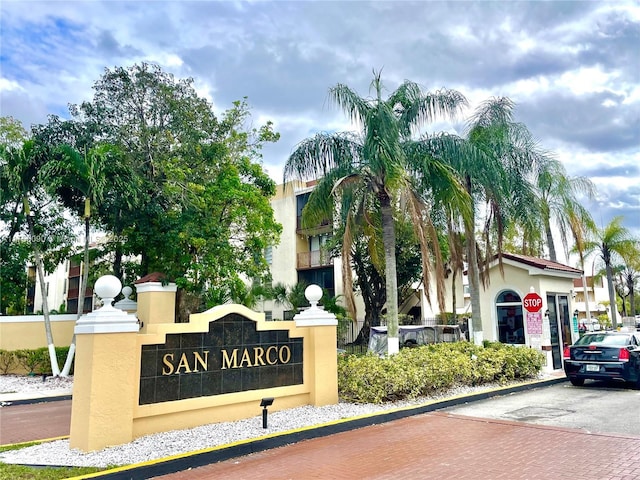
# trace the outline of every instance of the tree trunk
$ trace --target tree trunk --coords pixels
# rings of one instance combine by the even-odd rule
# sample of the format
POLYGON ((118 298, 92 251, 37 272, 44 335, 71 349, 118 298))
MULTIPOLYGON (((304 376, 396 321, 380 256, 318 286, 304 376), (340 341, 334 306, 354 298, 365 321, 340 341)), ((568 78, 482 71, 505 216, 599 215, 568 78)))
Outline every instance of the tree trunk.
POLYGON ((388 338, 388 354, 391 355, 398 353, 399 349, 398 324, 398 304, 397 281, 395 249, 395 227, 392 207, 389 195, 383 191, 380 196, 382 228, 383 228, 383 241, 385 256, 385 270, 388 338))
POLYGON ((616 330, 618 325, 617 322, 617 309, 616 298, 613 285, 613 277, 612 268, 610 262, 605 262, 606 273, 608 284, 608 291, 609 295, 610 305, 612 324, 613 329, 616 330))
POLYGON ((475 229, 472 227, 473 223, 468 224, 465 221, 465 234, 467 245, 468 279, 472 312, 472 324, 473 338, 468 339, 476 343, 481 344, 483 339, 483 331, 480 301, 480 285, 478 261, 477 257, 475 237, 475 229))
POLYGON ((456 272, 457 274, 456 270, 452 271, 452 283, 451 281, 452 289, 452 312, 453 322, 452 322, 454 325, 458 323, 457 320, 457 304, 456 281, 456 272))
MULTIPOLYGON (((473 342, 481 345, 483 340, 483 331, 480 301, 480 281, 476 242, 475 237, 475 206, 471 211, 471 217, 468 222, 464 222, 465 237, 467 250, 468 277, 470 297, 472 313, 471 326, 473 337, 468 339, 473 342)), ((468 194, 472 197, 472 185, 470 177, 466 175, 465 184, 465 188, 468 194)))
POLYGON ((51 326, 48 303, 47 292, 44 274, 44 267, 41 254, 35 238, 35 232, 33 220, 30 214, 30 209, 28 200, 25 196, 23 199, 24 212, 26 217, 32 244, 38 277, 40 284, 42 299, 42 307, 44 319, 46 337, 52 371, 53 376, 60 376, 60 371, 57 360, 51 326))
POLYGON ((557 263, 557 256, 554 242, 550 225, 550 221, 547 217, 545 220, 545 231, 547 244, 549 252, 550 260, 557 263))
MULTIPOLYGON (((82 279, 79 291, 77 311, 76 321, 79 320, 84 312, 84 305, 88 280, 89 266, 90 222, 90 201, 87 197, 85 200, 85 239, 82 275, 82 279)), ((74 332, 65 363, 62 371, 61 376, 65 377, 69 375, 74 356, 76 344, 76 336, 74 332)))

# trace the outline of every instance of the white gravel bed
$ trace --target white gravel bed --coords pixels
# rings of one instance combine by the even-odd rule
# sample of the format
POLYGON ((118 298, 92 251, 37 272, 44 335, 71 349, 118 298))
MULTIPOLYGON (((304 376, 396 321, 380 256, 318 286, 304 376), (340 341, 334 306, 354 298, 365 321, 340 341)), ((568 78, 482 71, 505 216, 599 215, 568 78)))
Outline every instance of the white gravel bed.
MULTIPOLYGON (((261 412, 255 417, 234 422, 217 423, 193 428, 148 435, 137 439, 130 443, 88 453, 69 448, 69 440, 59 440, 29 447, 0 453, 0 462, 8 463, 67 466, 87 466, 100 467, 128 465, 186 453, 287 431, 319 425, 340 420, 413 405, 419 405, 438 398, 443 398, 495 388, 497 385, 485 385, 481 387, 457 387, 437 397, 424 398, 380 405, 370 404, 355 404, 342 402, 336 405, 320 407, 306 406, 275 412, 268 412, 268 428, 263 430, 261 412)), ((0 375, 0 392, 6 391, 8 384, 18 391, 21 387, 32 388, 32 378, 24 377, 10 378, 0 375)), ((58 382, 70 384, 73 379, 46 379, 44 388, 60 389, 58 382)), ((262 412, 257 405, 256 411, 262 412)))

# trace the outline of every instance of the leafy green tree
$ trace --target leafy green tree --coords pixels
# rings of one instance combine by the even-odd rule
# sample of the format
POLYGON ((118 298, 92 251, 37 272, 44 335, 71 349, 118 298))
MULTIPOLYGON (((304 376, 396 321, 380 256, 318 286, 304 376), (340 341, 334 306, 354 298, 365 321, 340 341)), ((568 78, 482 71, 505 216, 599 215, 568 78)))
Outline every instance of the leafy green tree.
MULTIPOLYGON (((384 257, 380 229, 367 226, 361 234, 356 235, 351 244, 351 262, 355 275, 353 286, 361 295, 365 308, 364 323, 354 343, 367 345, 371 327, 380 325, 384 314, 384 309, 386 302, 386 287, 384 275, 384 257)), ((396 244, 396 253, 398 294, 398 301, 400 306, 413 293, 412 285, 421 280, 422 269, 421 252, 417 241, 413 233, 411 224, 407 222, 396 222, 397 239, 396 244)))
MULTIPOLYGON (((307 212, 332 212, 334 194, 339 198, 345 216, 345 240, 352 239, 352 219, 359 215, 379 214, 384 255, 384 270, 390 354, 398 352, 398 295, 397 288, 395 216, 400 208, 406 208, 412 217, 423 256, 424 284, 430 282, 429 241, 436 261, 439 299, 443 305, 443 269, 438 247, 433 248, 437 240, 429 218, 429 205, 416 184, 421 181, 434 183, 433 172, 440 174, 438 180, 450 188, 442 188, 453 197, 460 197, 461 192, 454 177, 435 160, 425 143, 410 140, 422 125, 439 117, 451 117, 466 103, 464 97, 458 92, 444 89, 434 93, 424 93, 417 84, 406 81, 385 100, 382 96, 383 87, 379 73, 375 73, 371 86, 375 98, 365 99, 345 85, 339 84, 330 89, 330 96, 362 130, 360 135, 346 133, 328 134, 322 133, 300 143, 286 163, 284 172, 285 182, 291 178, 320 180, 306 207, 307 212)), ((345 242, 343 262, 350 266, 348 241, 345 242)), ((352 295, 352 291, 346 290, 345 295, 352 295)))
MULTIPOLYGON (((108 143, 121 152, 121 160, 126 170, 126 181, 113 185, 109 181, 109 191, 95 208, 97 218, 104 229, 115 238, 114 274, 121 276, 123 256, 140 257, 139 276, 159 270, 179 285, 178 302, 187 301, 197 308, 204 303, 237 296, 245 278, 260 278, 269 271, 263 257, 264 247, 278 243, 280 225, 275 222, 269 200, 275 191, 275 185, 260 165, 262 143, 277 141, 279 137, 270 122, 258 128, 246 127, 251 118, 246 101, 238 101, 218 119, 209 103, 197 95, 191 79, 176 79, 156 66, 144 64, 107 70, 94 86, 93 101, 71 106, 73 122, 61 122, 54 119, 38 131, 38 138, 52 149, 66 143, 79 152, 92 152, 99 144, 108 143)), ((190 308, 178 308, 187 315, 190 308)))
POLYGON ((0 145, 7 147, 20 147, 24 141, 28 139, 28 133, 24 128, 21 122, 15 118, 8 116, 10 117, 0 117, 0 145))
POLYGON ((31 255, 31 248, 29 243, 24 240, 15 240, 10 243, 3 241, 0 244, 0 269, 1 273, 0 286, 0 314, 4 315, 13 314, 22 315, 26 313, 26 300, 25 291, 30 287, 27 273, 26 266, 31 255))
POLYGON ((586 255, 595 254, 604 267, 608 284, 609 301, 611 308, 611 319, 613 328, 616 329, 618 325, 617 318, 616 298, 614 288, 614 278, 613 270, 618 260, 629 254, 638 252, 638 241, 632 237, 629 230, 622 225, 623 217, 617 216, 608 224, 601 228, 597 228, 592 233, 591 239, 585 242, 585 251, 586 255))

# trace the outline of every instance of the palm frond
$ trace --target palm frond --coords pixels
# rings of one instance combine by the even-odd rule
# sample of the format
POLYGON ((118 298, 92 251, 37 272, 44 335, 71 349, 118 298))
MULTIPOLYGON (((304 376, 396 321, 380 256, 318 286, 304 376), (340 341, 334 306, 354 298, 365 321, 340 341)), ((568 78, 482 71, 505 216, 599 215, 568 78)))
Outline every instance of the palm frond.
POLYGON ((336 168, 343 168, 347 170, 351 167, 356 168, 362 162, 362 147, 356 135, 349 133, 320 133, 298 144, 286 163, 284 169, 284 184, 293 179, 304 180, 312 180, 326 176, 332 170, 336 168))

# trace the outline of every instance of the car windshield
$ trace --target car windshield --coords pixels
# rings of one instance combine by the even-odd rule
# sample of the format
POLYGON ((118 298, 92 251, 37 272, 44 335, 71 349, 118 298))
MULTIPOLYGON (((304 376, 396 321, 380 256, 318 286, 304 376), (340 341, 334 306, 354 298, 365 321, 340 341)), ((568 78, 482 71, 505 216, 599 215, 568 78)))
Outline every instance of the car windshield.
POLYGON ((599 334, 586 335, 580 338, 574 345, 588 345, 594 343, 605 345, 622 346, 627 345, 629 336, 625 335, 616 335, 610 334, 603 333, 599 334))

